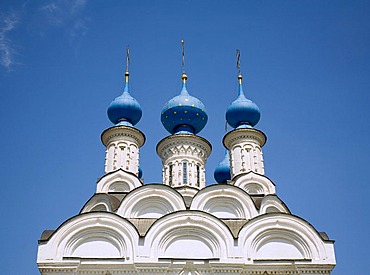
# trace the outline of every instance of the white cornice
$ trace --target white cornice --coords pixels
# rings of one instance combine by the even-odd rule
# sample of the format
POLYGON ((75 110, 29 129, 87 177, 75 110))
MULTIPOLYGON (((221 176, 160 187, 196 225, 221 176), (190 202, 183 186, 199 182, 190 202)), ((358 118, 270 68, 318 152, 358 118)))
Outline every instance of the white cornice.
POLYGON ((246 128, 242 128, 244 129, 236 129, 229 132, 224 136, 223 141, 224 146, 228 149, 230 149, 232 145, 233 144, 238 141, 242 139, 245 140, 251 140, 257 142, 261 147, 265 144, 267 139, 264 133, 261 131, 254 129, 246 128))
POLYGON ((105 130, 101 135, 101 139, 103 144, 106 146, 113 140, 120 139, 123 137, 129 138, 135 140, 135 141, 138 145, 140 148, 145 142, 145 135, 139 130, 135 128, 126 126, 115 126, 105 130))

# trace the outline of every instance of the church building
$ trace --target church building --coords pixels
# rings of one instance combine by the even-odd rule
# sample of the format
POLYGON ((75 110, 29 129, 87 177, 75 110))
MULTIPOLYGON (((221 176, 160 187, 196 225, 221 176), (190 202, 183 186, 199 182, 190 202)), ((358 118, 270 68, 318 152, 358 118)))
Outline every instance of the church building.
POLYGON ((106 149, 104 174, 97 182, 95 194, 83 205, 81 211, 61 224, 57 229, 44 231, 39 240, 37 262, 40 273, 44 275, 73 275, 77 274, 94 275, 148 274, 152 275, 167 274, 171 275, 252 274, 256 275, 285 274, 330 274, 335 266, 334 242, 323 232, 319 232, 306 220, 292 213, 285 204, 276 194, 276 186, 265 174, 262 149, 266 141, 266 135, 255 127, 260 118, 259 107, 244 95, 240 70, 240 54, 238 54, 238 88, 236 100, 225 110, 227 123, 232 129, 224 135, 225 159, 213 170, 216 184, 206 185, 205 165, 212 149, 211 143, 197 134, 205 127, 208 118, 204 104, 197 98, 191 95, 187 88, 187 75, 183 68, 181 92, 165 104, 161 112, 161 123, 170 134, 158 142, 156 151, 162 163, 162 184, 144 183, 140 166, 140 149, 145 142, 145 134, 135 127, 142 115, 142 110, 137 100, 132 97, 129 85, 129 73, 127 60, 123 93, 108 106, 108 116, 113 125, 102 132, 101 139, 106 149))

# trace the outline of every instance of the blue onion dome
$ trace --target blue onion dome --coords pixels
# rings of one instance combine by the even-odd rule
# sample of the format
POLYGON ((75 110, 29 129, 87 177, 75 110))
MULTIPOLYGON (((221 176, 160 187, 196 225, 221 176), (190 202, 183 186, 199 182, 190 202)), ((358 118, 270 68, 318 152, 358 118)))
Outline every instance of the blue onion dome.
POLYGON ((226 114, 226 119, 229 125, 235 128, 250 128, 256 125, 260 118, 260 111, 257 105, 252 101, 246 98, 243 92, 242 85, 242 75, 240 74, 238 75, 239 87, 239 95, 237 99, 228 107, 226 114))
POLYGON ((143 171, 141 167, 139 165, 138 172, 138 177, 141 178, 142 178, 143 174, 143 171))
POLYGON ((170 100, 166 103, 162 110, 161 115, 161 121, 163 125, 168 132, 172 134, 196 134, 200 132, 205 126, 208 120, 208 116, 206 112, 204 104, 198 99, 194 97, 189 94, 186 87, 187 76, 184 72, 182 75, 183 84, 181 93, 170 100))
POLYGON ((141 118, 142 114, 142 110, 139 104, 136 99, 131 96, 129 92, 129 73, 127 70, 125 73, 125 84, 123 94, 113 100, 109 106, 107 112, 109 118, 111 122, 117 125, 133 126, 138 123, 141 118))
POLYGON ((216 168, 214 172, 214 177, 217 183, 225 183, 226 181, 231 179, 230 164, 230 160, 229 153, 230 152, 226 151, 224 159, 219 164, 216 168))

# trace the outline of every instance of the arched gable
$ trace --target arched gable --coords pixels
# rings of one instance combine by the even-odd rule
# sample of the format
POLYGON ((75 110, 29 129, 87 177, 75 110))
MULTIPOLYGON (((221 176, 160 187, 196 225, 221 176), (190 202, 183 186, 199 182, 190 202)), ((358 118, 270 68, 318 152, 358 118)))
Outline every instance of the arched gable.
POLYGON ((191 203, 193 198, 199 191, 199 189, 191 186, 181 186, 177 187, 173 187, 176 191, 180 193, 184 200, 187 207, 189 207, 191 203))
POLYGON ((94 211, 102 211, 113 212, 117 208, 119 204, 119 200, 111 195, 105 194, 106 193, 102 193, 98 194, 94 194, 89 200, 83 207, 80 212, 81 213, 91 212, 94 211))
POLYGON ((190 209, 195 210, 203 211, 211 214, 219 218, 232 219, 250 219, 254 217, 258 214, 256 207, 252 199, 246 192, 239 188, 231 185, 221 184, 215 184, 207 187, 198 192, 196 196, 193 199, 190 209))
POLYGON ((234 240, 230 231, 225 224, 218 219, 206 213, 198 211, 191 211, 187 210, 173 213, 165 216, 154 223, 149 230, 145 238, 144 250, 149 252, 148 257, 153 259, 164 258, 177 258, 186 259, 186 258, 197 259, 218 258, 226 259, 233 256, 233 250, 234 240))
POLYGON ((335 262, 334 257, 334 253, 332 243, 325 243, 322 239, 317 231, 309 224, 301 218, 291 215, 280 213, 262 215, 255 218, 248 222, 241 230, 239 234, 238 244, 241 250, 246 252, 243 256, 247 261, 262 260, 279 260, 283 259, 300 260, 305 260, 314 263, 320 263, 331 264, 335 262))
POLYGON ((123 217, 128 218, 159 218, 167 214, 177 211, 186 209, 184 201, 181 195, 176 191, 170 187, 165 185, 157 184, 150 184, 138 188, 129 193, 123 200, 120 206, 117 211, 117 214, 123 217))
POLYGON ((91 212, 76 216, 68 220, 57 229, 46 243, 39 245, 38 262, 46 262, 51 260, 56 262, 71 258, 119 258, 126 262, 132 262, 136 251, 135 245, 138 241, 139 237, 136 229, 131 223, 112 213, 91 212))
POLYGON ((133 174, 120 169, 114 171, 107 174, 98 180, 97 187, 97 193, 120 192, 129 192, 134 189, 138 187, 143 185, 141 181, 133 174))
POLYGON ((283 201, 281 201, 279 197, 275 195, 266 195, 262 200, 260 208, 260 214, 273 213, 279 212, 284 213, 290 214, 290 212, 288 208, 283 201))
POLYGON ((273 182, 265 176, 256 173, 252 171, 250 171, 250 172, 242 174, 240 174, 233 178, 234 185, 239 187, 244 190, 249 194, 251 195, 260 194, 266 195, 271 194, 275 194, 275 186, 273 182))

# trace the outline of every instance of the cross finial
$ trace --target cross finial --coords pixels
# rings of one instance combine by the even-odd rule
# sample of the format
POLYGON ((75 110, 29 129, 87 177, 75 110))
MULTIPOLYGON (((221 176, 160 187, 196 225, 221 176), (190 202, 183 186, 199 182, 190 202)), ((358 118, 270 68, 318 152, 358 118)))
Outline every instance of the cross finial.
POLYGON ((184 44, 184 40, 181 40, 182 50, 182 77, 183 85, 185 85, 187 80, 187 76, 185 72, 185 57, 184 44))
POLYGON ((126 65, 125 78, 125 82, 128 83, 129 79, 129 71, 130 57, 130 53, 129 44, 126 48, 126 65))
POLYGON ((240 85, 242 82, 242 76, 240 68, 240 51, 238 48, 236 51, 236 55, 237 59, 236 66, 238 73, 238 79, 240 85))
POLYGON ((238 74, 241 74, 240 67, 240 50, 238 49, 236 49, 236 54, 237 60, 236 67, 238 71, 238 74))
POLYGON ((128 45, 126 48, 126 72, 130 71, 129 70, 130 58, 130 49, 128 45))
POLYGON ((184 44, 184 40, 181 40, 182 50, 182 73, 185 74, 185 57, 184 44))

